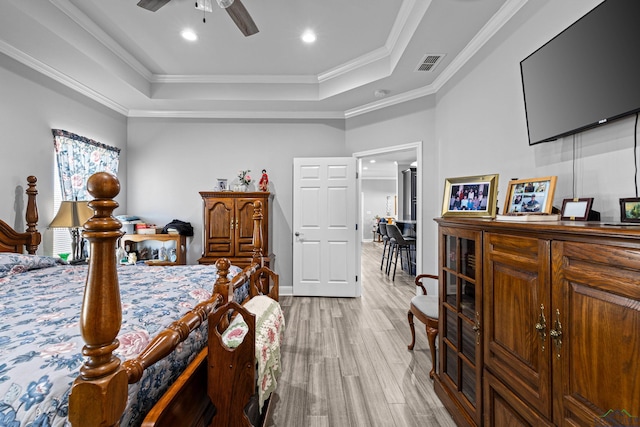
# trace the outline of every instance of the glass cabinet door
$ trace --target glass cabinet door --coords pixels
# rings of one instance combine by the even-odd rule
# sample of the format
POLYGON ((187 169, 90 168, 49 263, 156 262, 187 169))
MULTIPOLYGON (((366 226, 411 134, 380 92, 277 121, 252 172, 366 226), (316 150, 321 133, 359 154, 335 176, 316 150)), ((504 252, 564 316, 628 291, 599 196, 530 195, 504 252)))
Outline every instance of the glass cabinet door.
POLYGON ((441 311, 440 364, 439 377, 442 382, 468 411, 469 415, 480 425, 481 371, 480 321, 481 317, 481 280, 482 276, 481 261, 481 231, 444 227, 440 226, 441 256, 441 311))

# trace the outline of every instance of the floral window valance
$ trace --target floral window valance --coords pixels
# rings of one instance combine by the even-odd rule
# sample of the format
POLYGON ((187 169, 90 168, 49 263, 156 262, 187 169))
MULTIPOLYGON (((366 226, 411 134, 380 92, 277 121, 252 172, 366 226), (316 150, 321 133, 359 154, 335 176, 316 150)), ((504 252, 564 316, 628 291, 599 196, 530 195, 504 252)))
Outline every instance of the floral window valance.
POLYGON ((88 138, 58 129, 52 129, 55 151, 57 156, 58 168, 63 200, 87 200, 91 198, 87 192, 86 187, 87 180, 93 173, 105 171, 117 175, 119 160, 120 149, 103 144, 88 138))

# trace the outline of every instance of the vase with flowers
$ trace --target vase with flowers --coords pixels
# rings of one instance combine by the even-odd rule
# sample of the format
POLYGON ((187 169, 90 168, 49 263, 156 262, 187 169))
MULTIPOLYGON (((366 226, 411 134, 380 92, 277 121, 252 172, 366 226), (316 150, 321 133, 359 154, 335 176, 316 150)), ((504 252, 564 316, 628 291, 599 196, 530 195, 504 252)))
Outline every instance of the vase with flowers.
POLYGON ((239 187, 238 191, 242 191, 246 192, 248 188, 249 185, 251 184, 252 180, 251 176, 249 174, 250 170, 240 170, 238 174, 238 183, 239 187))

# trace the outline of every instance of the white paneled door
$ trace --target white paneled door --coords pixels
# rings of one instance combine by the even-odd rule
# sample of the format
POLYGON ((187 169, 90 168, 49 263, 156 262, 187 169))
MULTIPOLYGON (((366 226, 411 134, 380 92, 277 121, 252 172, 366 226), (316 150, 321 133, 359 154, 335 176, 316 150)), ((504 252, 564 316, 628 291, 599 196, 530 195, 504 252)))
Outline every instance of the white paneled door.
POLYGON ((356 187, 356 158, 294 158, 293 219, 293 294, 299 296, 360 297, 360 283, 356 277, 357 250, 356 245, 357 200, 356 187))

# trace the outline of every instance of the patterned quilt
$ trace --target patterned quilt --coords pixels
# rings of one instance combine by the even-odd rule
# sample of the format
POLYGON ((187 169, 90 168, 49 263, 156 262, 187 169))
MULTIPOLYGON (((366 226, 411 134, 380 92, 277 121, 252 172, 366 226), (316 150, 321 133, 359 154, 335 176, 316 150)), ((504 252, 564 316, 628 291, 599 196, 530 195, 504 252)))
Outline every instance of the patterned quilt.
MULTIPOLYGON (((257 362, 257 383, 260 411, 262 409, 264 402, 276 388, 278 378, 281 372, 281 355, 280 348, 284 336, 285 326, 285 320, 280 305, 270 297, 261 295, 253 298, 247 302, 244 306, 248 311, 256 316, 256 336, 255 355, 257 362)), ((235 348, 243 342, 244 337, 248 331, 248 326, 241 316, 236 316, 222 336, 224 344, 230 348, 235 348)))
MULTIPOLYGON (((70 387, 83 361, 81 351, 83 344, 78 327, 84 286, 87 275, 87 266, 59 265, 57 259, 47 257, 0 253, 0 394, 0 427, 30 427, 71 426, 67 419, 70 387)), ((166 267, 134 265, 118 267, 123 316, 123 324, 118 337, 120 345, 116 352, 122 360, 135 357, 155 335, 198 303, 209 298, 217 273, 214 265, 170 266, 166 267)), ((169 356, 147 370, 139 383, 129 386, 127 409, 121 421, 121 426, 138 426, 154 403, 204 346, 207 336, 206 321, 202 327, 196 331, 169 356)), ((237 274, 241 269, 233 267, 230 276, 237 274)), ((241 301, 245 295, 235 295, 241 301)))

